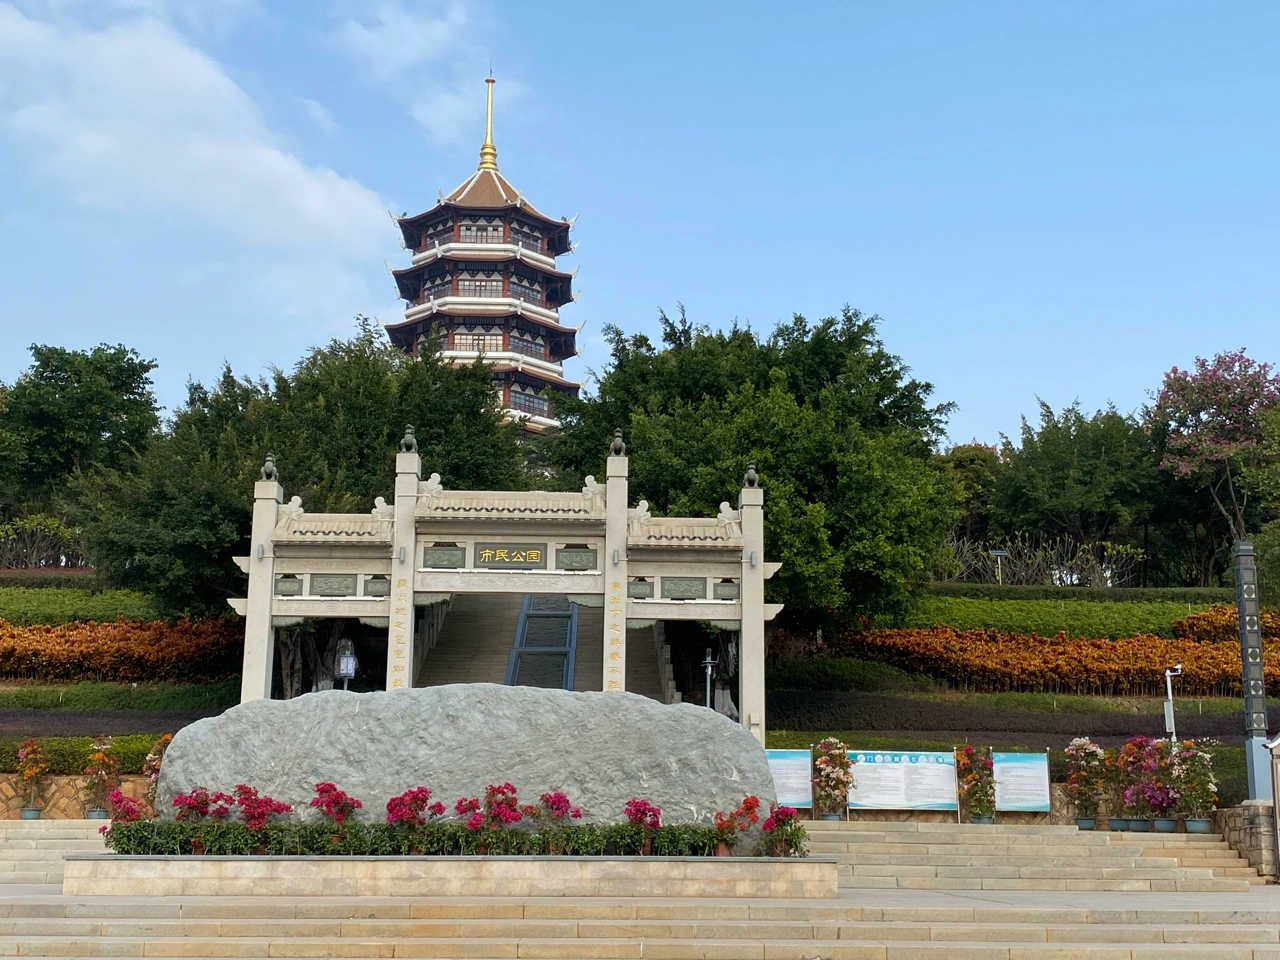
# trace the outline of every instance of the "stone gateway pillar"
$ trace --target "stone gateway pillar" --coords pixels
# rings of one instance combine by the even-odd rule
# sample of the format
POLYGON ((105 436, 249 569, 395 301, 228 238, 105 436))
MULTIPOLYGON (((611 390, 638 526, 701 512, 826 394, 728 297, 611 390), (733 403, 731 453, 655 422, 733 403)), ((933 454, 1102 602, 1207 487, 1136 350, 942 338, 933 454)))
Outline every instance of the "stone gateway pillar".
POLYGON ((628 459, 625 455, 621 429, 615 431, 606 468, 606 515, 605 548, 603 562, 605 592, 604 601, 604 646, 602 690, 606 692, 622 692, 626 690, 626 627, 628 570, 627 553, 628 518, 628 459))
POLYGON ((763 507, 764 497, 753 462, 748 468, 739 500, 743 537, 741 588, 740 661, 740 695, 741 721, 763 746, 765 740, 765 631, 764 581, 765 577, 763 507))
POLYGON ((414 573, 418 565, 416 559, 416 506, 421 473, 421 462, 412 425, 406 429, 396 460, 391 568, 391 588, 388 627, 388 651, 385 689, 389 691, 412 688, 414 680, 414 573))
POLYGON ((259 479, 255 484, 250 553, 247 563, 249 582, 245 613, 245 638, 243 659, 241 702, 270 698, 274 655, 273 599, 274 589, 274 533, 285 491, 279 483, 274 457, 268 454, 259 479))

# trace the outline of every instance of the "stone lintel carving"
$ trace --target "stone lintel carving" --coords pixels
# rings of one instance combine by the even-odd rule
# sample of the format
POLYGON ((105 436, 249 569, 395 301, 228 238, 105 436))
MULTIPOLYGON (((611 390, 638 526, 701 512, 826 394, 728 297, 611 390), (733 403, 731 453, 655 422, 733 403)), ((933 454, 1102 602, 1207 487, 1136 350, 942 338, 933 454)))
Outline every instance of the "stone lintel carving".
POLYGON ((678 577, 661 577, 661 594, 663 599, 676 600, 699 600, 706 599, 706 578, 678 577))

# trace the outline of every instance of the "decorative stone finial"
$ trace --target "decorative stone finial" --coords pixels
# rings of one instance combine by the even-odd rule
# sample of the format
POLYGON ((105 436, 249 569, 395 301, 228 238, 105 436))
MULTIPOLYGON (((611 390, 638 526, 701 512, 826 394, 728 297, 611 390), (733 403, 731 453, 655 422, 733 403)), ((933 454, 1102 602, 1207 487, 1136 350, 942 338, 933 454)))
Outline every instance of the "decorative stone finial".
POLYGON ((400 452, 405 453, 418 453, 418 447, 414 426, 410 424, 406 426, 404 435, 399 445, 400 452))
POLYGON ((759 487, 759 477, 756 470, 756 466, 754 461, 749 461, 747 470, 744 476, 744 487, 749 488, 754 488, 759 487))
POLYGON ((278 481, 279 477, 274 454, 268 453, 264 463, 260 471, 260 479, 264 481, 278 481))
POLYGON ((624 456, 626 449, 621 428, 616 428, 610 448, 610 452, 612 456, 624 456))

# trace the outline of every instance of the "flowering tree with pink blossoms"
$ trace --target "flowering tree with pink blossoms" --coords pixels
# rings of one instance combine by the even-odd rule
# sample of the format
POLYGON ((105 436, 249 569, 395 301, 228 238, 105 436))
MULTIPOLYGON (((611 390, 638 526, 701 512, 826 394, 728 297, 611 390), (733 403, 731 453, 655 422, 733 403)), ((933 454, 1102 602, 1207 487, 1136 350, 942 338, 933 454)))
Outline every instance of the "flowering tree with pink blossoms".
POLYGON ((1238 541, 1246 537, 1245 511, 1250 493, 1250 475, 1266 469, 1273 454, 1265 440, 1262 420, 1280 407, 1280 377, 1268 363, 1254 361, 1242 350, 1215 355, 1212 361, 1196 358, 1193 370, 1172 369, 1166 374, 1154 410, 1167 429, 1163 465, 1179 475, 1201 478, 1238 541))

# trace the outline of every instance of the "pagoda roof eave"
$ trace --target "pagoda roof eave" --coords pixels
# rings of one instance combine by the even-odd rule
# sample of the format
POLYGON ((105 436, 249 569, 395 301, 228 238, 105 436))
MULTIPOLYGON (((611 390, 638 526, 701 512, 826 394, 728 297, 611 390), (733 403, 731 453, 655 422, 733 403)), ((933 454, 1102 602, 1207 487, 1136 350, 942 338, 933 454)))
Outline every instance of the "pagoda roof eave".
MULTIPOLYGON (((507 310, 493 315, 502 319, 517 318, 525 320, 555 333, 572 334, 576 335, 578 328, 566 326, 539 318, 527 313, 519 314, 507 310)), ((422 322, 425 317, 419 316, 392 323, 388 322, 381 325, 388 330, 397 329, 422 322)), ((479 318, 464 314, 452 314, 441 311, 437 311, 429 316, 438 317, 446 317, 451 320, 459 322, 465 322, 479 318)))
POLYGON ((573 273, 545 267, 516 256, 509 256, 492 259, 470 257, 455 251, 439 253, 435 258, 390 271, 393 277, 408 276, 425 269, 438 262, 445 261, 456 263, 482 263, 498 265, 509 263, 518 263, 548 276, 564 279, 573 279, 573 273))

